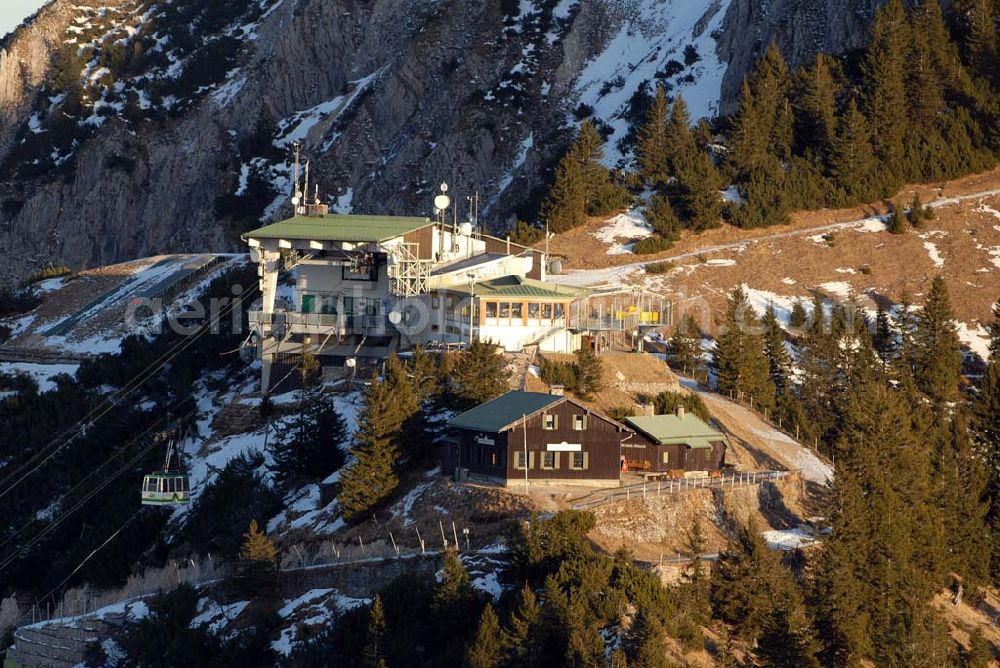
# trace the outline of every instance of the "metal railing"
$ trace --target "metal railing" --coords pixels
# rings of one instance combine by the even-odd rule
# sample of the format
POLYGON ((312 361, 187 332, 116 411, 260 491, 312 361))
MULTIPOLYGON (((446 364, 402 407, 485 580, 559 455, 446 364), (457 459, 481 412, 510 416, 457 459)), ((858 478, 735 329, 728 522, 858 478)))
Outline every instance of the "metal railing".
POLYGON ((730 472, 714 477, 684 478, 670 478, 654 481, 647 481, 621 487, 595 491, 571 503, 571 508, 579 510, 591 508, 611 502, 686 492, 702 489, 720 489, 753 486, 786 478, 798 474, 797 471, 766 471, 730 472))

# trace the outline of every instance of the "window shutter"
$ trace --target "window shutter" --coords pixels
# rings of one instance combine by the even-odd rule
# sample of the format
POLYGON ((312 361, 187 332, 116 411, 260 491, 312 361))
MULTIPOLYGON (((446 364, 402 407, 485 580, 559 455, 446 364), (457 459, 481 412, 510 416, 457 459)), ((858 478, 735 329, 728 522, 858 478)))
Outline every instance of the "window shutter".
POLYGON ((583 456, 583 470, 587 470, 589 467, 589 453, 584 451, 583 456))
POLYGON ((535 452, 531 451, 528 454, 528 468, 530 469, 534 468, 535 452))
POLYGON ((560 464, 561 454, 560 452, 556 452, 554 458, 554 466, 553 468, 557 470, 560 469, 560 464))

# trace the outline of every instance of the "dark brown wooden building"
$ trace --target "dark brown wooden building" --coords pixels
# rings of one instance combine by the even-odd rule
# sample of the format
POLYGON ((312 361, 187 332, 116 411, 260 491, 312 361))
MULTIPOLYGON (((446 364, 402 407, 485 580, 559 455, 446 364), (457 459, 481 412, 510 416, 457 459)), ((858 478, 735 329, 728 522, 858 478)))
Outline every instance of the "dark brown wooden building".
POLYGON ((622 445, 622 452, 629 469, 638 471, 667 472, 681 475, 693 472, 711 472, 720 470, 724 464, 726 445, 726 437, 699 418, 679 408, 676 414, 628 417, 623 421, 636 432, 622 445))
POLYGON ((454 418, 449 424, 458 432, 456 472, 458 478, 513 485, 529 480, 606 486, 619 480, 621 467, 621 443, 633 434, 629 428, 569 397, 551 394, 513 391, 478 406, 454 418))

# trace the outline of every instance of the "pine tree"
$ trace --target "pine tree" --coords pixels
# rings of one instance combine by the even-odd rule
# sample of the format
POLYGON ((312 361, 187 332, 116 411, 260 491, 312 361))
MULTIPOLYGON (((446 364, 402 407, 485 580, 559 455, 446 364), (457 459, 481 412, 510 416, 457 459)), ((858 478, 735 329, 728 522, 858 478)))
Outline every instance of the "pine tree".
POLYGON ((609 170, 602 165, 603 153, 603 141, 595 125, 589 120, 582 123, 575 140, 556 168, 554 185, 542 206, 541 215, 552 232, 562 232, 582 224, 588 215, 602 215, 628 204, 628 194, 621 186, 612 182, 609 170))
POLYGON ((521 591, 518 607, 511 615, 506 626, 502 631, 501 639, 505 654, 510 665, 517 666, 535 666, 541 654, 539 626, 541 622, 541 611, 534 592, 526 582, 521 591))
POLYGON ((278 426, 271 447, 272 458, 274 462, 273 468, 279 487, 286 492, 302 482, 321 480, 341 468, 344 462, 344 455, 341 448, 347 437, 347 427, 330 397, 320 392, 312 391, 301 401, 298 412, 278 426))
POLYGON ((459 407, 473 407, 508 391, 510 374, 504 358, 496 344, 476 340, 466 351, 461 353, 449 379, 449 390, 459 407))
POLYGON ((833 70, 837 65, 836 59, 819 52, 813 64, 803 72, 799 93, 796 99, 797 109, 797 142, 803 150, 809 150, 821 157, 826 155, 833 141, 836 131, 836 102, 838 89, 833 70))
POLYGON ((701 333, 693 316, 689 313, 684 316, 672 335, 668 345, 668 359, 671 366, 686 376, 697 376, 701 363, 700 357, 701 351, 701 333))
POLYGON ((653 103, 647 113, 645 123, 639 128, 636 155, 639 171, 645 182, 655 186, 666 184, 669 174, 669 151, 666 130, 668 107, 665 90, 662 85, 658 85, 653 103))
POLYGON ((588 400, 596 393, 603 389, 603 366, 599 357, 589 348, 583 348, 575 353, 576 360, 575 364, 576 370, 576 390, 582 399, 588 400))
POLYGON ((735 628, 743 638, 751 642, 759 637, 766 619, 775 603, 790 595, 793 584, 788 573, 780 563, 778 556, 768 548, 752 517, 750 522, 739 527, 716 562, 712 575, 712 599, 715 615, 735 628))
POLYGON ((890 0, 887 4, 876 11, 871 38, 865 57, 863 68, 867 86, 866 111, 871 120, 875 151, 882 165, 879 173, 888 175, 882 190, 890 191, 898 187, 899 173, 903 155, 903 140, 908 129, 905 81, 907 45, 910 41, 909 27, 901 0, 890 0))
POLYGON ((365 639, 365 643, 360 662, 365 668, 382 668, 386 667, 385 648, 387 633, 387 628, 383 606, 380 595, 376 593, 369 611, 369 621, 365 639))
POLYGON ((991 559, 991 540, 987 519, 988 507, 987 474, 980 457, 975 453, 970 439, 968 417, 964 409, 959 409, 953 414, 942 444, 937 466, 937 499, 941 514, 944 519, 947 567, 961 576, 965 582, 985 583, 989 581, 989 567, 991 559))
POLYGON ((793 305, 790 315, 789 326, 797 330, 801 330, 806 325, 808 318, 807 312, 801 300, 797 299, 793 305))
POLYGON ((962 358, 960 344, 946 284, 941 276, 937 276, 932 282, 925 304, 920 313, 914 335, 915 357, 914 377, 918 388, 936 403, 954 400, 960 379, 962 358))
POLYGON ((883 361, 887 362, 893 359, 896 348, 895 334, 888 314, 885 308, 880 304, 878 304, 875 323, 875 330, 873 338, 873 344, 883 361))
POLYGON ((345 518, 350 521, 369 511, 389 496, 398 487, 399 481, 396 471, 399 458, 400 415, 395 397, 387 384, 375 376, 365 391, 365 404, 359 417, 359 428, 355 436, 355 445, 350 452, 356 458, 354 463, 342 472, 339 499, 345 518))
POLYGON ((639 668, 667 668, 668 664, 666 657, 666 644, 664 638, 664 632, 658 620, 644 609, 640 609, 637 613, 628 632, 625 642, 625 650, 629 665, 639 668))
POLYGON ((889 215, 889 219, 887 225, 887 230, 892 234, 898 235, 905 234, 909 228, 909 224, 907 219, 903 213, 901 207, 894 205, 889 215))
POLYGON ((867 122, 852 97, 838 121, 836 133, 831 144, 827 161, 829 174, 850 200, 863 200, 869 198, 873 192, 870 182, 875 163, 867 122))
POLYGON ((252 520, 249 526, 248 532, 244 536, 245 540, 240 550, 240 558, 245 561, 254 562, 264 562, 272 564, 276 562, 277 556, 275 545, 260 529, 256 520, 252 520))
POLYGON ((498 619, 492 605, 488 604, 481 615, 475 635, 467 654, 467 665, 471 668, 498 668, 502 660, 500 640, 500 627, 498 619))
POLYGON ((651 199, 646 208, 646 218, 650 225, 662 238, 672 242, 678 239, 682 224, 669 197, 658 192, 651 199))
POLYGON ((993 556, 990 566, 994 581, 1000 576, 1000 301, 993 305, 994 319, 989 328, 991 337, 990 346, 990 355, 986 371, 978 384, 977 393, 972 405, 971 426, 975 441, 975 451, 984 464, 987 477, 987 492, 990 502, 988 517, 992 535, 991 539, 993 556))
POLYGON ((384 381, 390 394, 396 398, 396 409, 399 421, 399 436, 398 440, 401 458, 411 464, 422 460, 428 455, 434 438, 429 426, 423 403, 424 391, 417 384, 412 366, 401 361, 397 355, 391 354, 386 363, 384 369, 384 381))
POLYGON ((732 392, 744 395, 760 410, 774 407, 775 388, 770 378, 768 361, 764 353, 763 340, 756 334, 759 324, 742 287, 735 287, 729 297, 723 332, 718 338, 715 354, 718 389, 723 392, 732 392))
POLYGON ((472 586, 470 576, 456 549, 448 549, 445 553, 441 578, 434 589, 432 605, 432 615, 440 637, 451 639, 469 627, 468 620, 478 615, 479 607, 479 596, 472 586))
POLYGON ((777 319, 773 304, 769 304, 762 319, 763 332, 764 353, 768 360, 770 371, 770 376, 778 394, 782 394, 789 389, 789 381, 791 373, 791 360, 785 344, 785 334, 777 319))
POLYGON ((744 82, 731 136, 732 150, 730 154, 730 161, 739 180, 746 181, 753 171, 761 169, 772 174, 778 160, 789 157, 793 123, 790 104, 787 98, 789 79, 787 66, 776 46, 773 42, 761 59, 755 71, 744 82))
POLYGON ((755 665, 764 668, 819 668, 821 664, 817 658, 818 645, 803 617, 804 613, 800 610, 790 610, 792 603, 777 603, 766 619, 754 655, 756 659, 755 665))
POLYGON ((952 13, 957 19, 963 50, 967 60, 976 74, 996 84, 998 80, 996 69, 998 49, 998 38, 996 22, 996 6, 994 0, 956 0, 952 13))

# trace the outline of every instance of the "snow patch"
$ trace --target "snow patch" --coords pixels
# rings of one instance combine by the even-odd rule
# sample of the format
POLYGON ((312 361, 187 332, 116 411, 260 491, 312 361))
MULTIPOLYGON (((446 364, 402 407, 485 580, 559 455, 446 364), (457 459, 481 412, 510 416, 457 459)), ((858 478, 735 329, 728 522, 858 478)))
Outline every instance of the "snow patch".
POLYGON ((632 244, 622 244, 617 242, 618 239, 625 239, 634 240, 647 237, 653 234, 653 230, 643 214, 637 209, 632 209, 605 221, 605 225, 591 234, 600 241, 609 246, 606 253, 612 255, 631 253, 632 244))
POLYGON ((810 527, 806 526, 801 526, 789 529, 771 530, 761 532, 769 547, 774 550, 790 550, 797 549, 817 544, 819 542, 810 527))
POLYGON ((933 242, 925 241, 923 245, 927 251, 929 256, 935 267, 940 268, 944 267, 944 260, 941 256, 937 246, 933 242))
POLYGON ((957 322, 956 327, 958 336, 961 341, 984 362, 988 362, 990 355, 989 350, 990 338, 990 334, 982 324, 976 323, 970 325, 963 322, 957 322))
POLYGON ((849 283, 841 281, 829 282, 819 284, 817 287, 826 292, 832 295, 844 298, 845 299, 849 297, 852 291, 852 287, 849 283))

